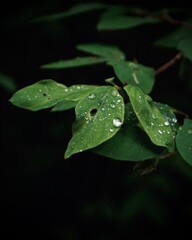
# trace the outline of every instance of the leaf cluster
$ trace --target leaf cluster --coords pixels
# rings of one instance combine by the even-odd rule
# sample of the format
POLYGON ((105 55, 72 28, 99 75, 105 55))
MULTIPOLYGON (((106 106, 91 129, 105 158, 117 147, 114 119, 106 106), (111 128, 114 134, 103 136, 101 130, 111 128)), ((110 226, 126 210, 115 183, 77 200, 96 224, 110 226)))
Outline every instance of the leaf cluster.
POLYGON ((154 165, 161 159, 178 152, 186 162, 192 165, 192 121, 185 113, 182 122, 178 122, 177 115, 180 112, 173 107, 153 100, 150 96, 154 86, 156 75, 167 69, 178 60, 181 60, 180 69, 180 77, 185 75, 192 63, 192 25, 190 19, 179 21, 172 18, 170 14, 173 10, 150 12, 146 10, 135 8, 130 8, 119 5, 105 5, 100 3, 78 4, 65 12, 42 17, 34 20, 32 22, 53 21, 62 19, 90 11, 102 10, 101 16, 97 26, 97 30, 119 30, 132 28, 145 24, 158 24, 161 22, 175 23, 179 26, 176 30, 155 42, 156 46, 161 47, 172 48, 179 51, 179 58, 172 60, 156 71, 152 67, 141 64, 135 61, 126 60, 126 54, 120 50, 118 46, 95 43, 77 45, 77 49, 89 55, 45 64, 40 68, 47 69, 60 69, 71 68, 96 64, 105 64, 113 69, 113 78, 104 79, 104 84, 100 86, 96 85, 77 84, 68 87, 51 79, 45 79, 23 88, 16 92, 9 101, 18 107, 33 111, 36 111, 48 108, 55 112, 75 108, 76 119, 72 126, 72 136, 65 153, 65 158, 68 158, 74 154, 87 150, 91 150, 95 153, 118 160, 133 161, 143 161, 149 159, 154 159, 154 165))

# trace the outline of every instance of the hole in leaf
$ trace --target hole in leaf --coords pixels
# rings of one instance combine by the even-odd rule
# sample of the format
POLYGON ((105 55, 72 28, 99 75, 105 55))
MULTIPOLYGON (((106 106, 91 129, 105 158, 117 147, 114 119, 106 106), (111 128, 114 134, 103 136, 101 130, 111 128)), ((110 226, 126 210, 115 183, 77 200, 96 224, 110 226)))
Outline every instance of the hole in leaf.
POLYGON ((92 117, 95 116, 98 110, 96 109, 92 109, 90 112, 90 114, 92 117))
POLYGON ((45 93, 43 93, 43 96, 47 96, 47 94, 45 93))

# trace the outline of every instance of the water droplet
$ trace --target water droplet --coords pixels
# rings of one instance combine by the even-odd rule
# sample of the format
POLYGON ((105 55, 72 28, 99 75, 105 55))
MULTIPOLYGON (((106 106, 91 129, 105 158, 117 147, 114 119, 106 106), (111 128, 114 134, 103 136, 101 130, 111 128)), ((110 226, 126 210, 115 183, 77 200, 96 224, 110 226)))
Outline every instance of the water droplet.
POLYGON ((141 96, 138 97, 139 99, 140 104, 142 101, 142 97, 141 96))
MULTIPOLYGON (((67 92, 68 92, 68 91, 67 87, 64 91, 67 92)), ((40 90, 39 89, 39 91, 40 91, 40 90)))
POLYGON ((163 123, 165 124, 163 125, 168 126, 169 124, 169 122, 167 121, 163 123))
POLYGON ((190 128, 187 132, 188 134, 192 134, 192 130, 190 128))
POLYGON ((112 133, 113 131, 114 133, 114 129, 113 129, 108 130, 112 133))
POLYGON ((117 91, 115 90, 112 91, 112 96, 116 96, 117 95, 117 91))
POLYGON ((78 91, 80 88, 81 90, 81 86, 77 86, 78 91))
POLYGON ((105 108, 101 108, 102 111, 105 111, 105 108))
POLYGON ((118 98, 117 103, 120 103, 122 101, 119 99, 118 98))
POLYGON ((116 118, 114 119, 113 120, 113 124, 115 127, 119 127, 124 123, 120 120, 122 119, 116 118))
POLYGON ((174 119, 173 117, 172 122, 177 123, 177 119, 175 117, 174 119))
POLYGON ((156 118, 155 114, 152 114, 152 118, 155 119, 156 118))
POLYGON ((115 108, 115 104, 110 104, 110 107, 114 109, 115 108))
POLYGON ((162 134, 164 133, 160 130, 157 131, 161 134, 162 134))
POLYGON ((90 99, 94 99, 96 97, 94 93, 90 93, 92 94, 89 94, 88 98, 90 99))
POLYGON ((40 90, 39 88, 39 92, 42 92, 41 88, 40 90))

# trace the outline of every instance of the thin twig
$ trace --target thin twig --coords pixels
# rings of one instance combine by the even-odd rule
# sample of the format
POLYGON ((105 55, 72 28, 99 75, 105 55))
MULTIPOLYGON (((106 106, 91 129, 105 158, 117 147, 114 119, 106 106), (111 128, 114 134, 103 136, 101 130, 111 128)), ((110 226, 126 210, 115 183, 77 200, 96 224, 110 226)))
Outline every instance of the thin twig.
POLYGON ((174 109, 174 111, 175 113, 185 117, 185 118, 189 119, 189 115, 186 113, 180 110, 176 109, 174 109))
POLYGON ((192 28, 192 24, 188 22, 180 20, 175 19, 168 14, 165 14, 161 16, 161 19, 168 22, 172 24, 185 26, 191 28, 192 28))
POLYGON ((159 160, 162 160, 175 155, 177 154, 177 151, 172 152, 168 153, 167 153, 160 157, 159 160))
POLYGON ((156 75, 157 75, 165 71, 172 66, 176 64, 176 62, 177 62, 183 57, 183 53, 181 52, 178 53, 170 60, 166 63, 156 70, 156 75))

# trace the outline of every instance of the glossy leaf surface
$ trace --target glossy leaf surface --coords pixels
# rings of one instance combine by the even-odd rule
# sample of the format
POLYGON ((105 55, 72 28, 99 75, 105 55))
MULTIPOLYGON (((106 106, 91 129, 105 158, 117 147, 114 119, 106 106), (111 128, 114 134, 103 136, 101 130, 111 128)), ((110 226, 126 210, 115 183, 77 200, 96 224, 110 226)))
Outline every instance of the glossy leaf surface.
POLYGON ((121 96, 115 88, 110 86, 102 86, 92 91, 89 95, 80 101, 77 105, 75 109, 76 115, 76 120, 73 126, 73 134, 72 138, 69 143, 65 154, 65 158, 69 158, 73 154, 95 147, 113 137, 118 131, 123 123, 124 119, 124 104, 123 100, 121 96))
POLYGON ((125 87, 124 88, 128 95, 135 113, 142 127, 147 134, 150 138, 153 143, 158 146, 167 147, 170 152, 174 150, 174 134, 167 119, 164 117, 155 105, 151 98, 147 95, 145 95, 141 89, 132 85, 129 85, 125 87))

